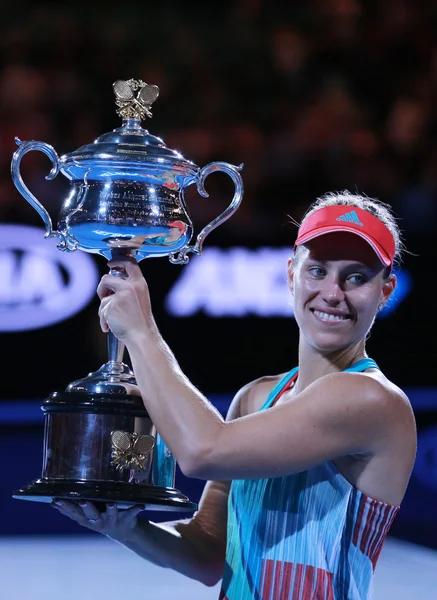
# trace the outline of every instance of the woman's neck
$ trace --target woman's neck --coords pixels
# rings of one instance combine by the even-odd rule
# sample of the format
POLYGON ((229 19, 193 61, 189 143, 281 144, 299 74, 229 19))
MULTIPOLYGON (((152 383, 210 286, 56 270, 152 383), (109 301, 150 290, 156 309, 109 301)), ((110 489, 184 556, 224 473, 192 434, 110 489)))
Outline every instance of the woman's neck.
POLYGON ((364 340, 351 347, 329 354, 324 354, 309 345, 305 339, 301 337, 299 344, 299 376, 295 388, 295 393, 299 393, 318 379, 323 376, 333 373, 345 370, 358 361, 367 357, 364 340))

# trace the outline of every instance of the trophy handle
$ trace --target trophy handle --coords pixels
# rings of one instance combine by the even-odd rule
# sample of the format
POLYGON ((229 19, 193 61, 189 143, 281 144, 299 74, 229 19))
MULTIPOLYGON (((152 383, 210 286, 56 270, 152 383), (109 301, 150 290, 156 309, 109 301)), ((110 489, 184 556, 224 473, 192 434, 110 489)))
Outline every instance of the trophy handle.
POLYGON ((59 172, 59 159, 57 154, 53 147, 43 142, 35 141, 22 142, 19 138, 15 137, 15 142, 19 147, 14 153, 11 164, 11 171, 12 179, 17 189, 38 213, 41 217, 44 223, 46 231, 45 238, 49 238, 58 236, 60 240, 58 247, 61 250, 71 251, 76 249, 77 243, 62 233, 53 229, 52 221, 48 212, 44 207, 30 191, 25 184, 21 176, 20 169, 21 161, 24 155, 31 151, 36 150, 41 151, 49 157, 53 165, 51 171, 46 177, 47 180, 54 179, 59 172))
POLYGON ((217 217, 202 229, 198 236, 194 246, 188 246, 177 252, 171 253, 169 256, 170 262, 174 264, 187 264, 189 260, 187 254, 191 252, 200 255, 202 251, 204 240, 211 232, 234 214, 240 205, 243 195, 243 182, 239 171, 243 168, 243 164, 236 166, 223 162, 213 162, 202 168, 196 181, 197 188, 200 194, 205 197, 209 196, 204 187, 204 183, 207 176, 212 173, 218 171, 224 172, 230 176, 233 181, 235 186, 235 190, 233 198, 229 206, 217 217))

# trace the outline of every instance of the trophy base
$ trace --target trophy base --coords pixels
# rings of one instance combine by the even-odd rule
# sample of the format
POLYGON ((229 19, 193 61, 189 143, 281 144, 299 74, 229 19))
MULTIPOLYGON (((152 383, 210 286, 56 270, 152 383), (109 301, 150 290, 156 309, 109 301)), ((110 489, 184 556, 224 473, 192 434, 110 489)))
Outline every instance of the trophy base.
POLYGON ((107 502, 116 503, 118 509, 126 509, 139 504, 145 504, 145 510, 160 511, 196 511, 198 506, 176 489, 148 485, 117 482, 61 480, 53 480, 37 479, 20 489, 13 492, 13 498, 30 501, 50 503, 57 499, 63 499, 73 501, 88 500, 94 502, 101 510, 107 502))

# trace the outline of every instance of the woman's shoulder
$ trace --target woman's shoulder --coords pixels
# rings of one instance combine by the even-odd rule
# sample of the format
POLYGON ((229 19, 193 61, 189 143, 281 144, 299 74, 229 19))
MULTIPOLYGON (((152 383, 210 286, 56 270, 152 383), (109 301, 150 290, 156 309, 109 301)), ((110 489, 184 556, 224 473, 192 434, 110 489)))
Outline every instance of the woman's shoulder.
POLYGON ((375 376, 375 377, 379 382, 383 389, 387 397, 391 399, 391 404, 393 409, 396 410, 398 406, 403 406, 406 410, 407 413, 412 413, 412 409, 410 401, 407 395, 403 389, 392 381, 381 372, 383 371, 379 371, 375 376))
POLYGON ((262 376, 248 383, 240 390, 241 394, 240 403, 240 413, 242 417, 258 411, 266 401, 268 396, 270 393, 286 374, 285 373, 274 375, 268 375, 262 376))
POLYGON ((388 394, 396 397, 400 399, 408 401, 408 398, 404 391, 384 374, 384 372, 378 368, 371 368, 357 374, 365 377, 370 380, 375 382, 373 385, 378 387, 388 394))
POLYGON ((411 405, 407 394, 397 385, 392 381, 378 368, 371 368, 361 372, 341 372, 328 376, 323 383, 332 388, 333 392, 347 389, 356 397, 361 398, 363 402, 375 399, 380 401, 385 400, 388 408, 392 410, 397 410, 402 404, 407 410, 411 410, 411 405))

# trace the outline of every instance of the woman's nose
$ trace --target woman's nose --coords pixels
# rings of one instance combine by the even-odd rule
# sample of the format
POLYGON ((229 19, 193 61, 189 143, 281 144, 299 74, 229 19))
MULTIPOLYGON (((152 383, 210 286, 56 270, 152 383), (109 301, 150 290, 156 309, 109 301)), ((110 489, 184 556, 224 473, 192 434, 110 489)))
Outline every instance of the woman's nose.
POLYGON ((344 293, 338 281, 333 279, 326 279, 322 291, 322 298, 329 304, 337 304, 341 302, 344 298, 344 293))

